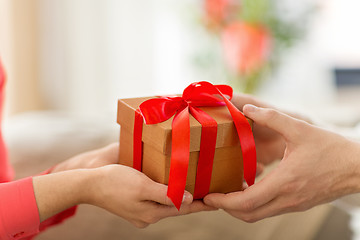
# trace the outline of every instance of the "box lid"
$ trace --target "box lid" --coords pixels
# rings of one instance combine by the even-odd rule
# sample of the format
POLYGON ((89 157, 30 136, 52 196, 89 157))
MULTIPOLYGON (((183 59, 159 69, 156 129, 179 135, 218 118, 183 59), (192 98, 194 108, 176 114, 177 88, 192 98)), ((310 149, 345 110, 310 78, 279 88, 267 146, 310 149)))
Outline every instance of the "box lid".
MULTIPOLYGON (((200 108, 211 116, 218 124, 216 148, 240 145, 235 126, 228 110, 224 105, 220 107, 202 107, 200 108)), ((171 137, 173 116, 169 119, 161 123, 150 125, 143 124, 143 130, 142 141, 147 144, 151 144, 157 150, 167 155, 171 153, 171 137)), ((117 121, 121 126, 121 128, 133 133, 134 125, 135 111, 142 102, 155 97, 145 97, 143 98, 131 98, 118 100, 118 108, 117 121)), ((190 114, 190 152, 198 151, 200 150, 201 128, 201 124, 190 114)), ((248 119, 249 123, 252 124, 252 120, 248 119)))

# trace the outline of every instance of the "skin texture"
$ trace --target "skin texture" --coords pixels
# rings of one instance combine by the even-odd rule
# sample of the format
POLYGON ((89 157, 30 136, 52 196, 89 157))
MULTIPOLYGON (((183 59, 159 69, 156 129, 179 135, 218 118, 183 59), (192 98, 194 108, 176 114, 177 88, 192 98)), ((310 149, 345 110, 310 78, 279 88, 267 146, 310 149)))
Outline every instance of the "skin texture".
MULTIPOLYGON (((270 128, 256 122, 254 122, 253 127, 253 132, 255 140, 257 153, 257 161, 260 166, 265 166, 277 160, 282 159, 286 147, 285 140, 281 134, 270 128)), ((274 107, 257 99, 251 95, 243 94, 235 94, 232 101, 237 108, 243 111, 244 105, 249 104, 264 108, 274 108, 274 107)), ((309 119, 305 117, 295 113, 285 113, 294 118, 302 120, 311 123, 309 119)))
POLYGON ((193 201, 191 193, 185 192, 182 205, 180 211, 175 208, 170 200, 167 196, 167 186, 153 181, 142 173, 128 167, 116 164, 118 155, 118 144, 113 144, 104 148, 78 155, 60 164, 54 168, 51 174, 41 176, 37 176, 33 178, 34 191, 39 211, 40 219, 42 221, 72 206, 80 204, 91 204, 102 208, 127 220, 137 227, 143 228, 164 218, 174 216, 207 210, 214 210, 215 208, 207 206, 201 201, 193 201))
MULTIPOLYGON (((360 171, 359 160, 360 147, 359 143, 351 141, 339 135, 311 125, 304 120, 300 120, 270 108, 261 108, 250 105, 241 106, 240 100, 237 100, 238 107, 242 109, 245 115, 254 120, 254 135, 257 146, 258 161, 266 165, 281 157, 281 161, 277 167, 260 181, 249 187, 245 191, 226 194, 210 194, 203 199, 207 205, 223 209, 233 216, 248 222, 255 222, 265 218, 290 212, 304 211, 317 205, 331 201, 348 194, 360 192, 360 171)), ((253 98, 243 99, 250 96, 238 96, 242 102, 249 102, 263 106, 267 106, 253 98)))
POLYGON ((84 169, 95 168, 105 166, 111 164, 116 164, 118 161, 118 157, 119 143, 114 143, 99 149, 83 153, 75 156, 57 165, 52 169, 52 173, 54 173, 68 170, 79 169, 84 169))

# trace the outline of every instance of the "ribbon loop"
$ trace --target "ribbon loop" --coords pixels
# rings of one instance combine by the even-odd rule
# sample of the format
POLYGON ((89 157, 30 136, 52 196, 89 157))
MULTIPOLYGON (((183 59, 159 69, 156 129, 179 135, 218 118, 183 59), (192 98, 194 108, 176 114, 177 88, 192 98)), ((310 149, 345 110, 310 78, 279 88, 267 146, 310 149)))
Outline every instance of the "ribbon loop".
POLYGON ((144 118, 146 124, 154 124, 162 122, 167 120, 175 114, 179 109, 183 108, 187 105, 185 101, 180 97, 174 97, 170 98, 166 97, 160 97, 162 98, 158 98, 150 99, 142 103, 139 107, 139 109, 144 118))
POLYGON ((202 81, 204 82, 193 83, 186 88, 183 93, 183 98, 187 101, 191 103, 191 105, 199 107, 204 106, 221 106, 225 105, 223 100, 219 96, 218 91, 220 90, 223 94, 228 96, 231 100, 233 92, 231 87, 226 85, 216 85, 216 89, 211 83, 206 82, 202 81))

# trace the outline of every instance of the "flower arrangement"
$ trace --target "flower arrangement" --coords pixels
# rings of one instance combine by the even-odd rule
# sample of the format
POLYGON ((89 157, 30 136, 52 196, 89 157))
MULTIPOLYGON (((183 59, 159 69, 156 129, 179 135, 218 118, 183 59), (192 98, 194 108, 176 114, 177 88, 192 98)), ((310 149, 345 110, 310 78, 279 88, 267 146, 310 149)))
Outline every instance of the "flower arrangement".
POLYGON ((295 14, 284 7, 282 0, 202 0, 200 15, 200 25, 207 38, 209 44, 202 43, 202 49, 195 59, 198 67, 211 74, 210 78, 218 77, 227 79, 235 88, 248 93, 252 93, 256 90, 263 79, 273 70, 277 67, 282 51, 290 46, 304 34, 306 24, 304 24, 308 18, 311 9, 308 8, 295 14))

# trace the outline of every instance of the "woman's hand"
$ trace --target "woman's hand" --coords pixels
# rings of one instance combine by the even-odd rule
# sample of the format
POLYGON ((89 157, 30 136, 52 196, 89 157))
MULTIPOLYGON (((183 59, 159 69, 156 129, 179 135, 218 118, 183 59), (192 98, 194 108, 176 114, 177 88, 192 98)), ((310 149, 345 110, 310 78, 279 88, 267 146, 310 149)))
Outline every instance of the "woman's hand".
POLYGON ((83 203, 98 206, 127 220, 136 226, 141 228, 167 217, 181 215, 200 211, 217 209, 206 205, 201 201, 193 201, 191 194, 185 191, 184 199, 180 211, 177 210, 167 196, 167 186, 153 181, 142 173, 125 166, 114 164, 94 169, 82 169, 65 171, 52 174, 34 177, 33 182, 35 195, 39 211, 41 221, 42 221, 72 206, 83 203))
POLYGON ((54 173, 62 171, 77 169, 82 169, 95 168, 111 164, 117 164, 119 159, 118 160, 119 143, 114 143, 105 147, 95 150, 83 153, 75 156, 65 161, 60 163, 54 167, 51 171, 51 173, 54 173))
POLYGON ((254 120, 259 128, 269 129, 282 138, 287 145, 281 161, 277 167, 260 181, 249 187, 245 191, 226 194, 210 194, 204 198, 204 202, 211 206, 223 209, 233 216, 248 222, 254 222, 264 218, 294 211, 303 211, 320 204, 328 202, 348 194, 360 192, 360 144, 349 140, 339 135, 313 126, 303 121, 296 119, 272 109, 258 108, 247 104, 243 109, 245 115, 254 120))
POLYGON ((215 208, 206 206, 202 201, 193 201, 192 195, 188 192, 185 192, 182 205, 180 211, 176 209, 171 201, 167 196, 167 186, 153 181, 142 173, 126 166, 118 165, 110 165, 96 169, 98 177, 96 181, 90 188, 90 198, 85 201, 105 209, 128 220, 136 226, 141 228, 167 217, 181 215, 206 210, 214 210, 215 208))

